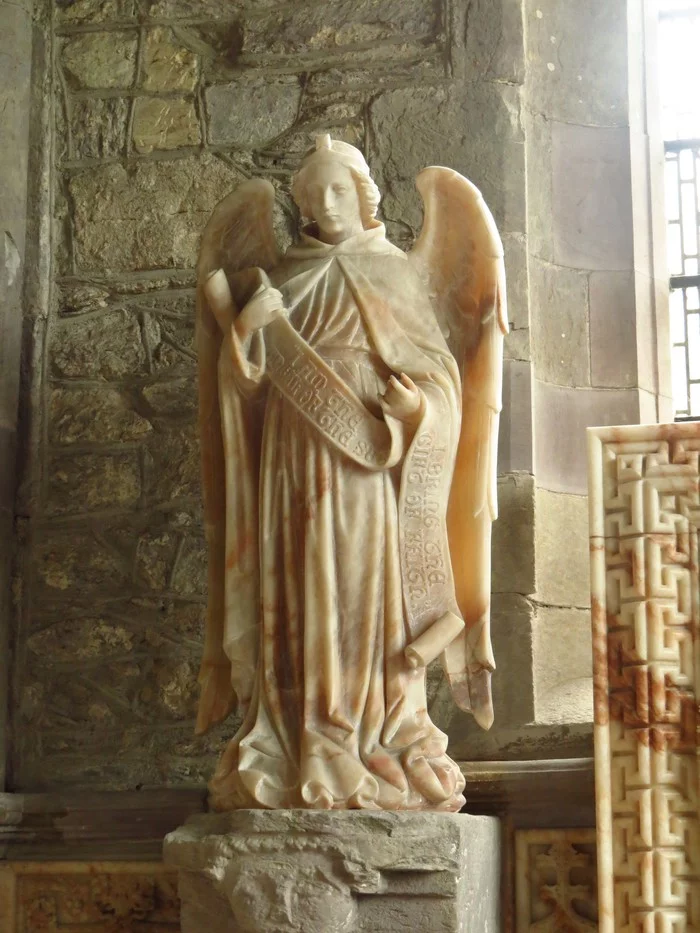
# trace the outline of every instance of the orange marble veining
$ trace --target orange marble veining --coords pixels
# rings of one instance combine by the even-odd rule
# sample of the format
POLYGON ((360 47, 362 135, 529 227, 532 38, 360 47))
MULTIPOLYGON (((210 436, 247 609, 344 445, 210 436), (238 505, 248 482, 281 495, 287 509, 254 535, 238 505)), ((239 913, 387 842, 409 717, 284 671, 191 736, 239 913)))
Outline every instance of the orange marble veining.
POLYGON ((601 933, 647 933, 659 931, 690 933, 700 929, 700 836, 698 742, 700 586, 698 562, 700 423, 590 429, 589 434, 589 483, 594 661, 596 791, 601 933))
POLYGON ((244 721, 227 747, 209 786, 214 809, 262 808, 459 810, 464 803, 462 774, 447 753, 447 739, 427 713, 426 666, 440 655, 455 702, 488 729, 494 718, 490 685, 494 662, 490 639, 491 525, 496 516, 496 464, 506 312, 503 248, 491 214, 476 187, 450 168, 428 167, 415 180, 425 206, 423 231, 408 255, 389 242, 376 215, 380 195, 359 149, 323 134, 293 176, 291 193, 308 223, 283 256, 277 249, 273 223, 274 187, 261 179, 251 179, 217 205, 204 231, 198 264, 197 334, 203 478, 209 557, 209 602, 197 730, 202 732, 240 706, 244 721))

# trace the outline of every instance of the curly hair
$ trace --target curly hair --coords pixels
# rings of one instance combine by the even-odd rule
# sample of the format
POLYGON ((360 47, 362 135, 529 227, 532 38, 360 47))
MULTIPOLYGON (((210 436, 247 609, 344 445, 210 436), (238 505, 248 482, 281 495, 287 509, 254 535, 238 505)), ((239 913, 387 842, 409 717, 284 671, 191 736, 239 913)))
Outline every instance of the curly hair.
MULTIPOLYGON (((379 189, 369 174, 362 173, 356 169, 345 164, 339 158, 338 163, 348 169, 354 181, 358 196, 360 207, 360 214, 365 229, 372 223, 376 216, 381 197, 379 189)), ((304 175, 310 165, 306 164, 293 175, 291 187, 291 194, 303 217, 308 220, 313 220, 306 196, 306 187, 304 181, 304 175)))

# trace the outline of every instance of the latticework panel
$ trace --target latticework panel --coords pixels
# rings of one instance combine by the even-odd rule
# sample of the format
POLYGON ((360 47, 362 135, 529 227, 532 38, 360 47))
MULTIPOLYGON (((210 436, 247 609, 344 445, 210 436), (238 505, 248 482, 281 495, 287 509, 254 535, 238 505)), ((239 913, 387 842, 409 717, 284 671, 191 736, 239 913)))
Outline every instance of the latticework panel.
POLYGON ((700 423, 593 429, 589 432, 590 508, 594 658, 597 822, 599 867, 600 931, 614 933, 700 933, 700 814, 698 810, 697 706, 699 687, 698 641, 699 605, 698 555, 700 423))

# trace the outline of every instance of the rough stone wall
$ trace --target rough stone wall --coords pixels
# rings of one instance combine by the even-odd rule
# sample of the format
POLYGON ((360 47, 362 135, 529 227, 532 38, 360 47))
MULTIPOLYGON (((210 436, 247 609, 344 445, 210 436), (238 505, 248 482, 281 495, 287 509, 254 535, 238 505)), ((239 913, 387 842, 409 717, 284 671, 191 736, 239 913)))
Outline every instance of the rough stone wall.
MULTIPOLYGON (((412 179, 428 163, 449 164, 479 184, 495 215, 507 246, 513 331, 505 352, 516 360, 529 358, 525 226, 525 168, 520 103, 523 63, 521 7, 516 1, 346 0, 294 3, 211 0, 60 0, 37 8, 37 42, 44 50, 45 73, 34 76, 44 105, 46 183, 36 196, 53 217, 43 245, 41 301, 27 309, 33 352, 26 389, 28 454, 19 506, 18 618, 14 660, 12 787, 29 791, 66 785, 99 789, 198 783, 210 773, 215 755, 234 722, 199 740, 192 733, 204 605, 205 551, 201 526, 193 343, 193 274, 199 234, 214 204, 246 177, 265 176, 279 188, 279 236, 288 241, 296 216, 286 189, 290 169, 320 130, 363 147, 384 195, 382 210, 391 238, 407 247, 421 224, 420 203, 412 179)), ((532 483, 517 453, 519 424, 505 421, 503 436, 504 549, 496 558, 495 637, 500 661, 525 677, 523 688, 506 676, 495 684, 499 720, 513 731, 532 718, 530 620, 522 595, 533 588, 522 562, 532 551, 532 483)), ((468 717, 453 712, 440 688, 433 688, 435 712, 453 732, 456 757, 475 757, 468 717)))

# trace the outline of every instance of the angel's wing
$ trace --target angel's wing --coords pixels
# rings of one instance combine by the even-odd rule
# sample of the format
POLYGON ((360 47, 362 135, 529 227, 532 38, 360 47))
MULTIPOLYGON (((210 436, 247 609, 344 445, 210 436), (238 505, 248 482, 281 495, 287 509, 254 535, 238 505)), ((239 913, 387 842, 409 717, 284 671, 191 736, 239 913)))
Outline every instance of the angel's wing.
POLYGON ((197 266, 196 340, 198 359, 199 393, 199 419, 205 523, 209 554, 208 569, 208 600, 204 651, 199 677, 201 689, 196 728, 198 734, 227 717, 235 706, 236 696, 231 677, 231 663, 224 650, 225 632, 225 571, 227 531, 226 471, 220 397, 219 362, 223 334, 208 303, 203 284, 211 273, 222 268, 229 279, 241 270, 256 266, 267 270, 278 262, 279 254, 272 223, 274 187, 263 179, 254 179, 242 184, 216 206, 203 232, 197 266))
POLYGON ((472 711, 479 724, 488 728, 494 721, 489 678, 495 666, 490 641, 491 523, 497 516, 497 449, 499 414, 501 409, 503 338, 508 330, 503 249, 495 222, 478 189, 458 172, 442 167, 428 167, 419 174, 416 184, 424 202, 424 224, 419 238, 409 257, 428 284, 440 325, 462 374, 462 423, 447 519, 457 601, 465 622, 465 635, 457 638, 445 652, 444 661, 454 697, 459 706, 472 711))

